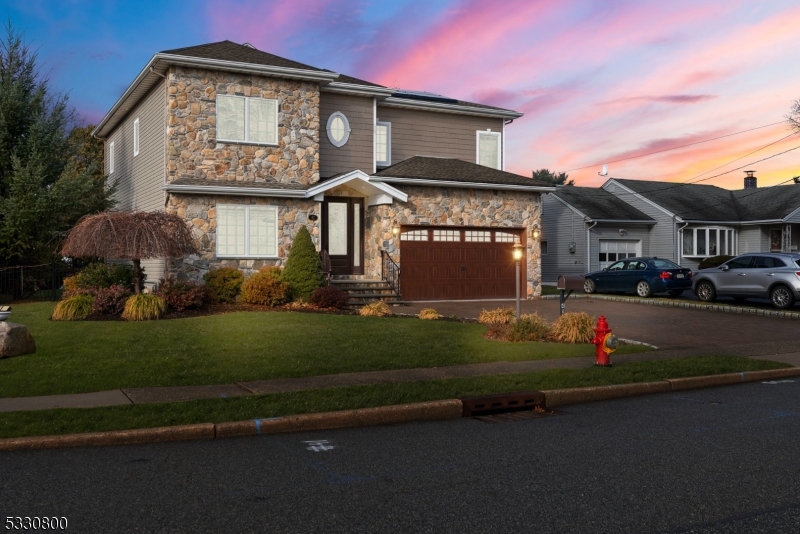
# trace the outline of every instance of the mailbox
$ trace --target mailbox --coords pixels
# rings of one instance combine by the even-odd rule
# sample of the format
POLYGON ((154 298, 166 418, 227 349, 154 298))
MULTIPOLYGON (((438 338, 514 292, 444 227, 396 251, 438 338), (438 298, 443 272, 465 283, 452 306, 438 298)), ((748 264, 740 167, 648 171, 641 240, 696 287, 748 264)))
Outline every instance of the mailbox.
POLYGON ((584 288, 585 278, 583 275, 559 275, 557 283, 557 289, 564 290, 571 290, 582 289, 584 288))

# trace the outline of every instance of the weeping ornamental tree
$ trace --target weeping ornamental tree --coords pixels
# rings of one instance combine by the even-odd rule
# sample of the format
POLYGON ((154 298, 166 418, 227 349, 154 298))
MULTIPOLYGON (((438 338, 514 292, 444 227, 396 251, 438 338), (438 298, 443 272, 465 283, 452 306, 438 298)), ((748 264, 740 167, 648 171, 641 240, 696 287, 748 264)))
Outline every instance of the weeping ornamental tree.
POLYGON ((141 292, 142 280, 141 260, 153 258, 179 258, 197 251, 190 232, 183 220, 176 215, 158 212, 119 211, 121 212, 106 212, 83 217, 69 233, 61 249, 61 254, 72 257, 116 259, 132 260, 134 268, 134 287, 137 294, 141 292))
POLYGON ((50 261, 57 250, 59 238, 83 216, 110 208, 114 204, 110 199, 111 192, 105 185, 102 173, 102 143, 88 135, 89 128, 76 127, 74 112, 69 106, 65 95, 51 91, 47 78, 39 74, 36 55, 23 40, 21 35, 8 25, 5 38, 0 41, 0 264, 19 264, 50 261))

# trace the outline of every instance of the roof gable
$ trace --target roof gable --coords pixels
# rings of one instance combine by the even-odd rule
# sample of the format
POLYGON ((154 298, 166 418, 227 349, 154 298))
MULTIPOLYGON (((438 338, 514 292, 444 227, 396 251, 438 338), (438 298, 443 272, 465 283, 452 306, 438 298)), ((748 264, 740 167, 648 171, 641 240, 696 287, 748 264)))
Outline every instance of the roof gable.
POLYGON ((561 186, 552 194, 593 220, 602 220, 654 222, 653 219, 619 198, 601 188, 597 188, 570 186, 561 186))

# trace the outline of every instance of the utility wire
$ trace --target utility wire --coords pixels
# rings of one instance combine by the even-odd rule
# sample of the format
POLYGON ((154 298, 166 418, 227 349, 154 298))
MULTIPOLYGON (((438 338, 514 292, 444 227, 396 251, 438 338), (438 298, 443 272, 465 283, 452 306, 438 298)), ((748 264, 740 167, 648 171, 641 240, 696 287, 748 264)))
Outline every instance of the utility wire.
POLYGON ((614 163, 661 153, 679 149, 716 140, 737 135, 787 122, 786 120, 777 122, 721 136, 701 141, 691 143, 679 146, 638 155, 600 163, 566 170, 562 172, 570 172, 600 166, 600 165, 614 163))

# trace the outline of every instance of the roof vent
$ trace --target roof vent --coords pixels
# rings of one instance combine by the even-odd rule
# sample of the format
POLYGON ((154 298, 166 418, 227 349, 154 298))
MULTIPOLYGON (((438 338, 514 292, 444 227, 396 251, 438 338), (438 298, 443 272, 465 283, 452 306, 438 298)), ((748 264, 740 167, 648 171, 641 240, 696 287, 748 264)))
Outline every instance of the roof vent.
POLYGON ((752 170, 744 171, 746 173, 746 177, 744 179, 744 188, 746 189, 753 188, 757 188, 757 177, 753 176, 756 171, 752 170))
POLYGON ((246 42, 242 44, 242 45, 252 49, 255 49, 255 47, 251 44, 247 42, 246 42))

